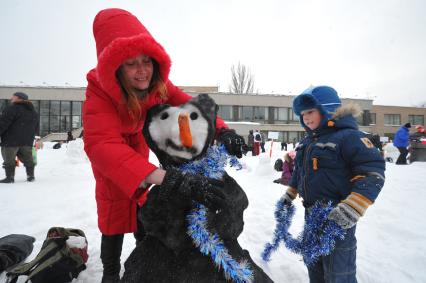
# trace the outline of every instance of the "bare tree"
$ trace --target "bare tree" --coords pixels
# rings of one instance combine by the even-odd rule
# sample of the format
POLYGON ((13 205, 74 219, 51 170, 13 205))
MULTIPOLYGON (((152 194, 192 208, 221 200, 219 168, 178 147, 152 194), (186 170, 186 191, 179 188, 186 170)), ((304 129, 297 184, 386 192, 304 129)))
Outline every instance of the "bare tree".
POLYGON ((242 94, 247 93, 253 93, 254 84, 254 80, 253 76, 250 71, 249 68, 239 62, 237 67, 236 68, 234 64, 231 68, 232 77, 232 81, 230 86, 229 89, 230 93, 242 94))

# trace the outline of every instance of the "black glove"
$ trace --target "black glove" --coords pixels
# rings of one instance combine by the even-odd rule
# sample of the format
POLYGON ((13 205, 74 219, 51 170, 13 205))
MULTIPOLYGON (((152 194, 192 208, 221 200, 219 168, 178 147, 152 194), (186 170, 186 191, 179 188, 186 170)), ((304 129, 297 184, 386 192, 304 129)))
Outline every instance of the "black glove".
POLYGON ((273 180, 273 183, 280 184, 281 184, 281 178, 280 178, 273 180))
POLYGON ((162 186, 160 195, 163 199, 167 199, 171 191, 175 190, 185 198, 195 201, 211 209, 216 210, 226 206, 226 197, 222 190, 224 186, 224 182, 198 175, 187 173, 185 174, 178 170, 170 167, 166 172, 165 176, 161 185, 162 186))
POLYGON ((229 154, 234 155, 238 158, 242 158, 242 150, 245 145, 245 141, 243 137, 237 134, 236 134, 235 130, 222 128, 219 133, 218 137, 218 141, 225 145, 225 147, 229 154))

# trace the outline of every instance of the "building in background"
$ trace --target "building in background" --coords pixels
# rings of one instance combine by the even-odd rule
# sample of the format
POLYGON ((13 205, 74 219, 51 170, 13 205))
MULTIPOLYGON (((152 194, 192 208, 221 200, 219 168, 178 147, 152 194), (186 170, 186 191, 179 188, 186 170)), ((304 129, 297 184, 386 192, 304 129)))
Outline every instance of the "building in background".
MULTIPOLYGON (((203 93, 209 94, 219 106, 219 115, 233 128, 240 134, 247 137, 249 130, 256 129, 267 134, 270 131, 279 133, 278 141, 297 142, 306 134, 299 124, 299 118, 292 112, 292 101, 295 96, 283 95, 257 94, 241 94, 219 93, 216 86, 192 86, 180 88, 193 96, 203 93)), ((13 86, 0 86, 0 113, 7 104, 13 93, 20 91, 28 94, 40 117, 40 131, 39 135, 43 137, 50 134, 52 140, 61 136, 68 131, 78 131, 82 126, 82 103, 85 98, 85 88, 69 87, 13 86), (60 135, 55 135, 51 133, 63 133, 60 135)), ((374 105, 371 99, 350 99, 342 98, 343 104, 354 102, 360 105, 364 115, 359 117, 358 121, 361 130, 375 133, 392 138, 394 134, 401 124, 409 122, 414 125, 419 124, 423 125, 426 113, 426 108, 388 106, 374 105)))

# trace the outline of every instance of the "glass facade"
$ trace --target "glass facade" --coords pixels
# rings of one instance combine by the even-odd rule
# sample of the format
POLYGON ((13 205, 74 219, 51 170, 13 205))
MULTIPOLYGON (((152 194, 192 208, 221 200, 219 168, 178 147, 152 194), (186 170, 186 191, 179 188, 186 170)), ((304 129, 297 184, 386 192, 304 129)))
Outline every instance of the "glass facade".
MULTIPOLYGON (((65 132, 82 127, 81 119, 82 103, 81 101, 37 100, 31 100, 37 113, 39 114, 40 129, 38 135, 44 136, 50 133, 65 132)), ((3 99, 0 102, 0 114, 4 108, 9 104, 9 100, 3 99)))
POLYGON ((228 120, 228 121, 232 120, 232 106, 226 105, 219 105, 218 114, 223 120, 228 120))
POLYGON ((268 119, 268 107, 258 106, 239 106, 238 109, 239 109, 238 114, 239 112, 239 120, 245 121, 249 121, 266 122, 268 119))
POLYGON ((413 125, 424 125, 424 116, 422 115, 408 115, 409 122, 413 125))
POLYGON ((280 123, 293 124, 298 124, 299 122, 299 118, 298 116, 294 114, 293 109, 288 107, 278 107, 274 108, 274 120, 280 123))
POLYGON ((376 113, 370 113, 370 125, 375 125, 376 123, 376 113))
POLYGON ((397 126, 401 125, 401 115, 399 114, 384 114, 384 125, 388 125, 397 126))

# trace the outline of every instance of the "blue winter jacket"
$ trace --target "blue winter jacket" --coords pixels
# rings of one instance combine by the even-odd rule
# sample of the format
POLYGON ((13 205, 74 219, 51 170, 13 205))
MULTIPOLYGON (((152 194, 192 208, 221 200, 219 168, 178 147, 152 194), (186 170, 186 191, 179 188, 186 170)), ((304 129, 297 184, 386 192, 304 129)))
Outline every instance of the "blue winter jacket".
POLYGON ((403 126, 399 128, 395 135, 393 145, 396 147, 407 147, 409 144, 409 129, 403 126))
POLYGON ((355 119, 351 114, 347 115, 333 119, 320 128, 313 131, 306 128, 308 135, 301 141, 296 149, 297 153, 296 158, 295 170, 289 185, 297 190, 303 201, 304 207, 309 207, 317 201, 331 201, 337 203, 343 200, 352 192, 359 193, 374 203, 384 184, 385 163, 378 150, 359 129, 355 119))

